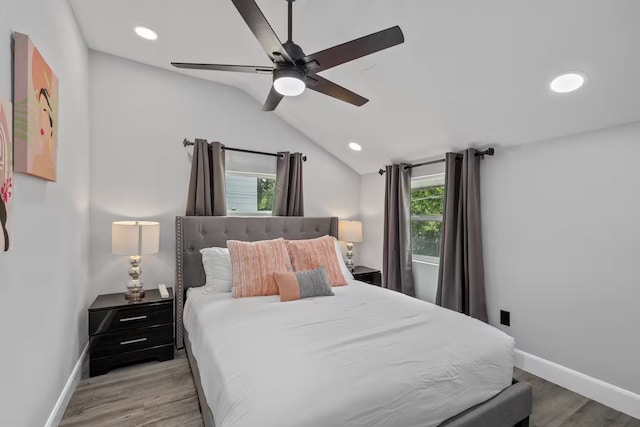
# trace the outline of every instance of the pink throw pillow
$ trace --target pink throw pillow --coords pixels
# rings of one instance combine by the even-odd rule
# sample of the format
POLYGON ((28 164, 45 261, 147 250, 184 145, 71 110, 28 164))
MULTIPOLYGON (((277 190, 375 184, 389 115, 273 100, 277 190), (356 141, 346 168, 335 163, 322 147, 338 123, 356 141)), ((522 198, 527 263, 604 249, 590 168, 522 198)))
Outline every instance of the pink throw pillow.
POLYGON ((332 286, 344 286, 349 284, 343 273, 336 254, 335 238, 330 236, 324 236, 316 239, 300 240, 287 240, 287 248, 293 269, 296 272, 314 270, 321 267, 325 267, 330 282, 332 286))
POLYGON ((272 273, 277 272, 288 272, 292 270, 286 246, 284 239, 271 240, 252 242, 247 242, 231 240, 227 241, 232 267, 232 297, 237 298, 259 296, 279 295, 279 291, 272 273))

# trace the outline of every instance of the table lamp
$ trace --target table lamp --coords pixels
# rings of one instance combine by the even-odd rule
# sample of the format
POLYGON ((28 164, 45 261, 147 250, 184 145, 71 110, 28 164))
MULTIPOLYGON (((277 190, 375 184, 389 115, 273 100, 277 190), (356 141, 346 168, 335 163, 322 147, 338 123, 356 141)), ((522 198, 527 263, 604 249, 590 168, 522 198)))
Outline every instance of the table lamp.
POLYGON ((150 254, 154 254, 159 252, 159 232, 160 228, 158 222, 138 221, 118 221, 112 223, 112 253, 118 255, 128 255, 131 266, 128 271, 130 279, 127 285, 127 292, 124 297, 129 300, 135 300, 143 298, 145 294, 142 281, 140 280, 141 272, 140 265, 141 259, 141 255, 150 254))
POLYGON ((359 221, 340 221, 339 226, 339 240, 347 242, 347 258, 346 265, 352 272, 354 268, 353 255, 353 248, 354 242, 362 242, 363 238, 362 227, 362 223, 359 221))

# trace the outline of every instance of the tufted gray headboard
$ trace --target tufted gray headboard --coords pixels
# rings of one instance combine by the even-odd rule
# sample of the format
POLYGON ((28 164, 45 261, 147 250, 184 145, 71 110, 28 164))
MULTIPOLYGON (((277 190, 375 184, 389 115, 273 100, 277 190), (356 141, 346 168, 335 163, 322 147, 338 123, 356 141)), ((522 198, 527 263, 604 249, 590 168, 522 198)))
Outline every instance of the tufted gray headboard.
POLYGON ((313 218, 309 217, 237 217, 191 216, 189 217, 176 217, 176 300, 175 304, 176 314, 175 318, 176 328, 176 348, 183 348, 183 309, 187 288, 202 286, 206 280, 201 258, 200 249, 211 247, 226 247, 227 240, 253 241, 274 239, 281 237, 292 240, 308 239, 329 235, 338 238, 338 217, 313 218))

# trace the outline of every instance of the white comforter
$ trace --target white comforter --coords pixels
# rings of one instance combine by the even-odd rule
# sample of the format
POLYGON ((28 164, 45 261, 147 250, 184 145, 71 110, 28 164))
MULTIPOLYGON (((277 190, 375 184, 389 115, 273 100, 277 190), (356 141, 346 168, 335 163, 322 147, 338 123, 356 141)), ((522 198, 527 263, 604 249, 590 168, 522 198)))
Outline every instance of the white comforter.
POLYGON ((334 289, 336 297, 321 297, 281 303, 278 296, 233 299, 230 294, 213 294, 202 288, 190 290, 184 313, 185 326, 190 336, 193 354, 199 366, 204 393, 213 412, 217 427, 258 427, 435 426, 450 417, 493 396, 511 384, 514 340, 499 330, 481 322, 425 302, 367 284, 351 281, 349 286, 334 289))

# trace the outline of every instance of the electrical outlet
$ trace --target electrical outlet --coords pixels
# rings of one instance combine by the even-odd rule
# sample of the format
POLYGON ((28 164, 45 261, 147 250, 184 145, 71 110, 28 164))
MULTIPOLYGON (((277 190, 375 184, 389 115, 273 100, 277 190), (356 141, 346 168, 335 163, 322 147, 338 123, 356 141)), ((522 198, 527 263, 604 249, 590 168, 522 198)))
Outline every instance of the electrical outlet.
POLYGON ((510 311, 500 310, 500 324, 507 326, 510 326, 510 311))

